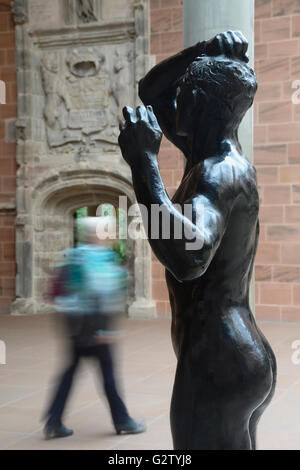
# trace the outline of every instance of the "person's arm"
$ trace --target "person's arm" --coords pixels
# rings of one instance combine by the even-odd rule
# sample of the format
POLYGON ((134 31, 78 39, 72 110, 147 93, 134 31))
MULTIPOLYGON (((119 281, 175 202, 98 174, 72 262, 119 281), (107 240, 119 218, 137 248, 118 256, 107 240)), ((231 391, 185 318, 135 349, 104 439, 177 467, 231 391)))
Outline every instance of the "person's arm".
POLYGON ((144 214, 144 223, 148 230, 148 239, 155 254, 165 267, 180 281, 192 280, 204 274, 212 259, 225 231, 232 207, 233 201, 216 197, 214 187, 207 181, 189 202, 192 206, 192 217, 186 217, 171 201, 162 182, 157 160, 157 156, 162 134, 151 107, 138 107, 136 113, 129 108, 124 108, 124 116, 126 120, 119 138, 119 142, 123 156, 131 167, 134 188, 138 202, 147 207, 147 214, 144 214), (152 220, 150 212, 154 205, 164 206, 164 215, 166 220, 170 219, 171 230, 169 239, 164 239, 162 235, 162 223, 158 220, 152 220), (153 224, 158 224, 159 233, 156 238, 151 236, 151 231, 155 228, 153 224), (174 230, 181 229, 183 235, 177 239, 174 230))
POLYGON ((176 132, 176 102, 177 88, 188 66, 200 55, 215 56, 223 54, 229 57, 235 57, 246 62, 250 59, 245 55, 248 47, 247 39, 239 32, 228 31, 217 35, 210 40, 199 42, 193 46, 185 49, 179 53, 170 57, 153 67, 139 83, 139 95, 145 106, 151 105, 161 128, 167 138, 185 153, 187 153, 187 148, 186 137, 179 136, 176 132))

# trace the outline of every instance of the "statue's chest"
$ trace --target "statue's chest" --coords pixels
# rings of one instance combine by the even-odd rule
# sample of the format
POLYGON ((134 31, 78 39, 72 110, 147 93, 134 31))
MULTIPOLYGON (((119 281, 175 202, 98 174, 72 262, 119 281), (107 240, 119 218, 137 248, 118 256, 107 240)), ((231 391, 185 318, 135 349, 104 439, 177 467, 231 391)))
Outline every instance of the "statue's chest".
POLYGON ((199 192, 199 183, 203 176, 203 161, 190 169, 190 171, 184 176, 177 189, 172 199, 172 203, 182 204, 187 203, 193 199, 199 192))
POLYGON ((186 177, 186 178, 182 180, 173 197, 172 200, 173 203, 182 204, 186 203, 192 199, 196 194, 197 192, 197 188, 196 181, 190 178, 186 177))

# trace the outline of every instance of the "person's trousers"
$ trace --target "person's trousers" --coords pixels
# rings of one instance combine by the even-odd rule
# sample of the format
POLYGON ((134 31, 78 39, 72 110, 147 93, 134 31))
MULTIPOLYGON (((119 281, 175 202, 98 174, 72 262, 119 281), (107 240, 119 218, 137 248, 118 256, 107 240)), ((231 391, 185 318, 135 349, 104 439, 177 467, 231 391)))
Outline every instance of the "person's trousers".
POLYGON ((48 424, 60 424, 68 396, 71 389, 75 372, 80 361, 81 357, 93 357, 97 359, 102 372, 104 389, 109 405, 114 425, 126 424, 130 418, 125 405, 118 392, 115 378, 111 347, 109 344, 101 344, 101 345, 86 347, 73 347, 71 363, 63 373, 61 377, 54 397, 46 414, 48 418, 48 424))

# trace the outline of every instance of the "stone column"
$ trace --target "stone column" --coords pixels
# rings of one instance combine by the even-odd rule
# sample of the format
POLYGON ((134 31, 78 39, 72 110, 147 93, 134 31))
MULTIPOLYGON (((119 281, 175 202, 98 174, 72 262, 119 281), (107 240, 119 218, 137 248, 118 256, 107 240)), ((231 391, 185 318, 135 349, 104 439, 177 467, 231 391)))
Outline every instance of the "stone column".
MULTIPOLYGON (((248 52, 250 60, 249 65, 253 68, 254 60, 254 0, 183 0, 183 46, 188 47, 200 41, 209 39, 221 32, 228 30, 240 30, 248 40, 249 44, 248 52)), ((253 106, 245 116, 239 130, 239 137, 244 152, 250 161, 253 161, 253 106)), ((251 306, 253 313, 255 304, 254 295, 254 282, 253 278, 251 283, 250 300, 251 306)))

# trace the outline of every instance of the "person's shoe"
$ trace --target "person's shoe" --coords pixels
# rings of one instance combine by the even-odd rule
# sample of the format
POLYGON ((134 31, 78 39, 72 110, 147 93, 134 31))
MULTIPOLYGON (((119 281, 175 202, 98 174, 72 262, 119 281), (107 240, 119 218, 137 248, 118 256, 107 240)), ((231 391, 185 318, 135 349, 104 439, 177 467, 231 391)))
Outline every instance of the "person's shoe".
POLYGON ((144 432, 146 429, 146 425, 142 423, 137 422, 131 418, 128 422, 123 424, 117 425, 115 425, 117 435, 118 434, 135 434, 144 432))
POLYGON ((61 438, 68 437, 72 435, 73 435, 73 430, 67 428, 62 424, 46 424, 44 431, 45 439, 57 438, 61 438))

